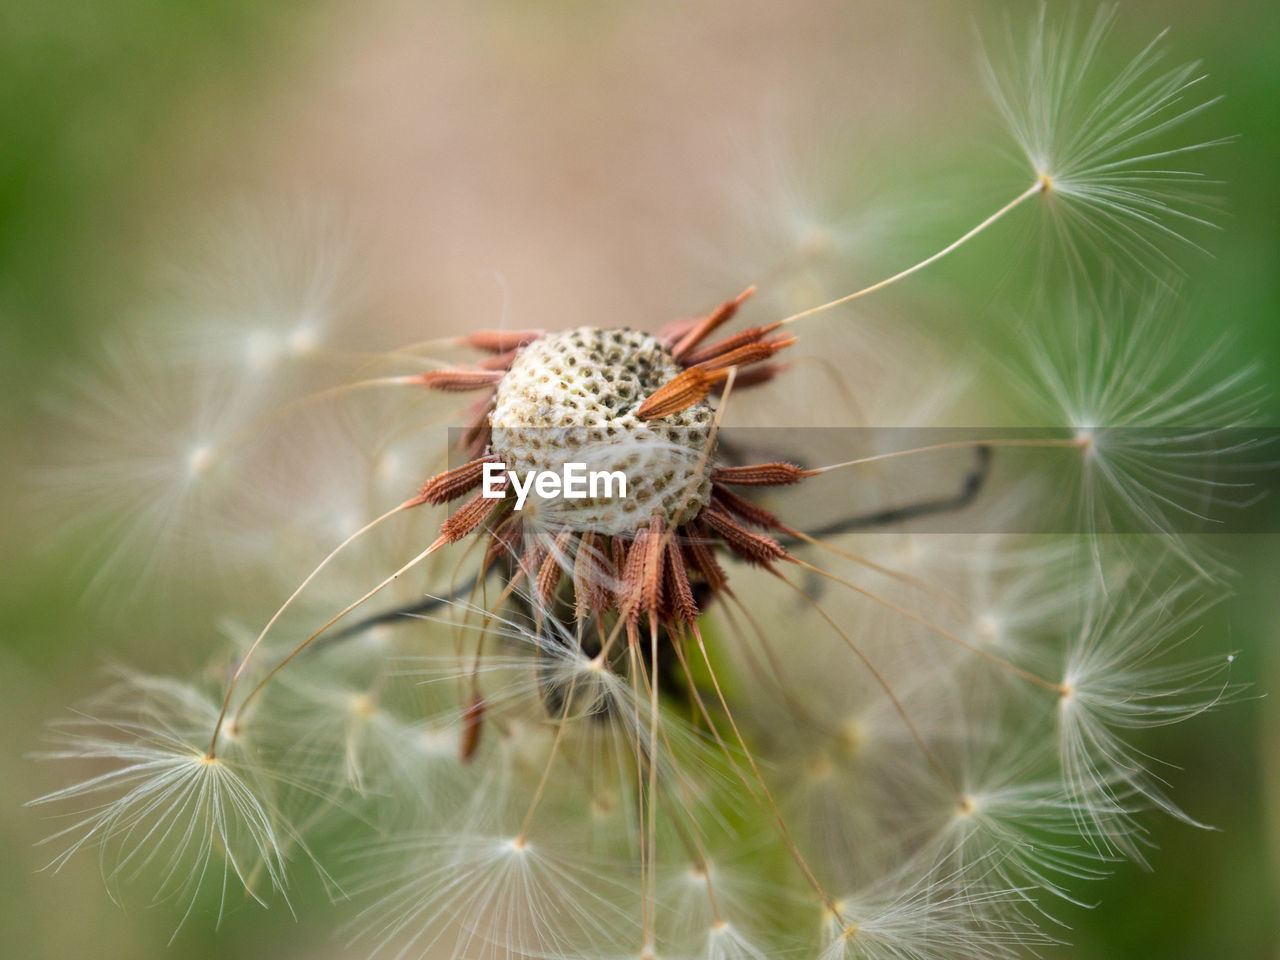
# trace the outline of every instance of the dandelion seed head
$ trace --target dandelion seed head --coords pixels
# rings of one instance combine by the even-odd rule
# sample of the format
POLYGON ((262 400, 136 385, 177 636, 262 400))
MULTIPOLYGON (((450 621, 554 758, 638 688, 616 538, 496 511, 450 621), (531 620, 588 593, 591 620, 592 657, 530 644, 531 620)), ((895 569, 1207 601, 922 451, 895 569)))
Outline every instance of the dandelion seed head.
POLYGON ((1260 472, 1253 459, 1262 441, 1244 430, 1256 420, 1260 397, 1252 368, 1226 368, 1221 340, 1207 346, 1191 343, 1187 314, 1167 291, 1151 290, 1141 299, 1114 289, 1101 297, 1082 301, 1071 298, 1059 305, 1045 325, 1026 331, 1026 365, 1010 372, 1036 423, 1054 423, 1072 429, 1077 446, 1063 460, 1077 472, 1074 485, 1059 484, 1074 496, 1079 530, 1167 534, 1184 558, 1203 573, 1212 573, 1211 560, 1195 555, 1181 533, 1221 522, 1226 510, 1253 497, 1260 472))
POLYGON ((1054 220, 1053 240, 1073 271, 1083 267, 1082 252, 1092 249, 1151 276, 1176 265, 1169 249, 1190 244, 1188 230, 1213 226, 1206 213, 1209 180, 1191 163, 1198 152, 1226 143, 1228 139, 1198 139, 1184 128, 1219 99, 1201 91, 1204 78, 1197 63, 1169 66, 1163 33, 1118 71, 1109 74, 1104 48, 1115 17, 1115 7, 1102 7, 1090 22, 1083 22, 1076 14, 1054 17, 1045 5, 1023 41, 1007 31, 1004 53, 987 56, 985 68, 989 88, 1054 220))
POLYGON ((671 525, 696 514, 710 499, 708 444, 712 409, 706 400, 653 424, 637 416, 641 401, 681 373, 668 348, 652 336, 633 331, 580 328, 540 339, 522 349, 496 391, 492 416, 493 450, 507 468, 523 477, 529 471, 557 473, 565 462, 585 463, 589 472, 621 473, 627 480, 626 497, 549 498, 556 526, 611 534, 632 533, 657 512, 671 525))
POLYGON ((105 764, 105 772, 32 801, 35 806, 59 809, 72 821, 42 842, 62 848, 48 866, 56 872, 82 850, 97 849, 108 887, 121 890, 151 883, 151 902, 177 901, 184 924, 201 900, 214 896, 221 919, 230 886, 238 885, 251 898, 265 907, 267 892, 250 878, 260 869, 268 891, 283 894, 286 879, 284 850, 293 839, 291 828, 274 805, 272 788, 249 749, 232 745, 225 755, 214 756, 198 738, 217 712, 216 704, 195 688, 164 679, 129 674, 115 687, 86 706, 83 717, 60 724, 46 758, 105 764))
POLYGON ((39 802, 83 801, 57 861, 96 847, 112 884, 158 876, 160 896, 193 905, 206 888, 240 886, 264 901, 307 836, 336 838, 349 853, 352 937, 376 958, 482 960, 604 958, 996 960, 1051 942, 1043 900, 1077 902, 1075 888, 1120 856, 1141 859, 1144 809, 1180 814, 1138 740, 1144 728, 1191 718, 1230 698, 1229 657, 1162 665, 1191 620, 1170 610, 1214 591, 1205 580, 1107 551, 1090 532, 1080 538, 950 533, 947 518, 975 525, 1045 506, 1063 483, 1060 456, 1080 472, 1088 520, 1123 515, 1149 533, 1175 529, 1167 513, 1198 488, 1188 464, 1220 462, 1219 427, 1243 416, 1238 381, 1173 353, 1164 307, 1147 303, 1137 322, 1096 294, 1066 303, 1022 376, 1038 410, 1029 450, 1050 459, 1053 481, 978 499, 1013 452, 999 437, 905 449, 902 430, 839 431, 835 457, 758 456, 719 434, 720 423, 921 427, 969 424, 971 375, 931 337, 859 318, 773 363, 800 319, 924 268, 1026 201, 1111 233, 1147 264, 1186 209, 1154 146, 1190 115, 1178 103, 1189 81, 1145 52, 1099 95, 1086 92, 1106 21, 1079 36, 1040 25, 1013 85, 995 77, 1034 183, 997 214, 917 266, 845 297, 840 272, 865 269, 878 223, 793 195, 766 211, 768 269, 750 265, 763 294, 807 312, 725 334, 756 288, 660 329, 480 330, 383 354, 339 349, 346 307, 337 263, 324 254, 299 263, 256 246, 257 273, 242 287, 211 282, 185 331, 152 332, 164 377, 126 367, 123 382, 150 401, 152 421, 121 408, 101 468, 123 501, 183 531, 246 529, 234 555, 249 578, 288 577, 288 600, 208 675, 226 684, 219 697, 179 682, 131 677, 103 723, 71 728, 63 755, 112 769, 39 802), (628 495, 609 502, 477 490, 496 461, 522 478, 573 463, 627 475, 628 495), (834 283, 843 299, 812 309, 812 290, 834 283), (444 417, 466 422, 444 448, 444 417), (1211 439, 1197 460, 1176 444, 1211 439), (164 424, 141 444, 129 429, 164 424))
POLYGON ((1145 808, 1156 808, 1193 825, 1197 823, 1174 804, 1162 779, 1152 771, 1152 761, 1130 742, 1133 731, 1180 722, 1208 711, 1230 700, 1239 690, 1222 676, 1231 660, 1218 657, 1178 663, 1169 656, 1186 637, 1193 619, 1212 599, 1208 597, 1187 598, 1185 588, 1100 599, 1081 619, 1079 630, 1067 648, 1056 723, 1064 791, 1073 799, 1073 814, 1086 838, 1102 849, 1142 861, 1135 815, 1145 808))

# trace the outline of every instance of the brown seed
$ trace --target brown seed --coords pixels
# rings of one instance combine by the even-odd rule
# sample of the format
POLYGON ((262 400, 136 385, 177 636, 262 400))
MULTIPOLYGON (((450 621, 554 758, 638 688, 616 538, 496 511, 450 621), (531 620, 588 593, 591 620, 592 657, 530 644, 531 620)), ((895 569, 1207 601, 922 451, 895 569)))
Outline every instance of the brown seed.
POLYGON ((656 335, 659 340, 670 349, 674 349, 675 345, 681 341, 694 327, 703 321, 703 317, 692 317, 679 319, 668 323, 661 327, 656 335))
POLYGON ((766 529, 777 529, 780 525, 780 519, 770 511, 740 496, 721 484, 713 482, 712 503, 724 510, 756 526, 766 529))
POLYGON ((645 550, 643 579, 641 595, 641 607, 651 618, 655 617, 663 602, 663 539, 665 523, 660 516, 655 515, 651 519, 645 550))
POLYGON ((768 341, 764 341, 746 344, 720 354, 690 369, 701 369, 709 371, 727 370, 732 367, 749 365, 769 359, 782 349, 795 343, 796 337, 786 337, 768 341))
POLYGON ((735 298, 725 301, 710 314, 689 330, 680 340, 672 350, 672 354, 677 360, 681 360, 716 329, 734 316, 741 304, 755 292, 755 286, 748 288, 735 298))
POLYGON ((592 532, 585 532, 579 539, 573 562, 573 573, 575 604, 575 613, 578 619, 582 619, 591 611, 599 612, 607 608, 609 601, 609 592, 606 587, 606 559, 600 551, 597 535, 592 532))
POLYGON ((422 501, 433 505, 448 502, 469 491, 481 482, 484 464, 497 461, 496 456, 487 456, 470 462, 435 476, 421 487, 419 497, 422 501))
POLYGON ((624 581, 628 554, 628 543, 624 538, 616 536, 611 539, 610 548, 612 557, 614 605, 621 611, 624 606, 626 598, 626 586, 624 581))
POLYGON ((628 550, 623 568, 621 591, 622 597, 619 607, 625 614, 628 624, 634 626, 639 620, 642 611, 646 560, 648 550, 649 528, 641 528, 636 534, 628 550))
POLYGON ((651 420, 671 415, 684 410, 705 398, 715 384, 727 374, 707 371, 701 368, 695 367, 687 369, 665 384, 647 398, 635 412, 641 420, 651 420))
POLYGON ((544 607, 549 607, 559 584, 567 559, 569 542, 573 536, 573 531, 565 530, 558 535, 552 548, 541 562, 536 583, 537 594, 544 607))
POLYGON ((774 561, 786 558, 788 553, 775 539, 750 532, 726 513, 715 507, 707 507, 698 517, 722 537, 731 550, 747 562, 768 567, 774 561))
POLYGON ((694 366, 733 350, 745 345, 756 343, 778 328, 779 324, 775 323, 765 327, 751 327, 716 343, 689 354, 681 359, 687 366, 694 366))
POLYGON ((713 475, 713 480, 720 483, 753 486, 776 486, 793 484, 811 475, 810 472, 795 465, 783 462, 771 462, 765 464, 718 468, 713 475))
POLYGON ((429 388, 447 392, 461 392, 496 387, 505 375, 505 370, 488 370, 469 368, 449 368, 445 369, 430 371, 421 375, 422 382, 429 388))
MULTIPOLYGON (((745 389, 766 383, 789 368, 788 364, 765 363, 753 366, 745 370, 740 370, 734 381, 735 389, 745 389)), ((718 384, 715 389, 722 392, 724 384, 718 384)))
POLYGON ((505 353, 516 349, 542 337, 546 331, 529 329, 508 331, 496 330, 482 330, 463 338, 462 343, 479 350, 494 353, 505 353))
POLYGON ((523 520, 518 516, 508 516, 492 534, 484 557, 482 569, 486 571, 499 557, 504 554, 513 558, 519 555, 522 546, 523 536, 523 520))
POLYGON ((727 585, 727 576, 715 558, 711 543, 711 536, 700 523, 686 524, 687 535, 682 546, 691 566, 699 572, 714 594, 719 592, 727 585))
POLYGON ((455 511, 441 526, 441 538, 447 542, 453 543, 467 536, 490 517, 497 507, 505 502, 504 500, 484 497, 483 492, 474 496, 455 511))
POLYGON ((666 545, 665 556, 666 594, 668 599, 670 619, 685 623, 693 623, 697 618, 699 611, 693 596, 688 574, 684 564, 681 547, 674 536, 666 545))
POLYGON ((508 370, 518 354, 518 350, 513 349, 482 360, 477 365, 480 369, 487 370, 499 370, 504 371, 508 370))

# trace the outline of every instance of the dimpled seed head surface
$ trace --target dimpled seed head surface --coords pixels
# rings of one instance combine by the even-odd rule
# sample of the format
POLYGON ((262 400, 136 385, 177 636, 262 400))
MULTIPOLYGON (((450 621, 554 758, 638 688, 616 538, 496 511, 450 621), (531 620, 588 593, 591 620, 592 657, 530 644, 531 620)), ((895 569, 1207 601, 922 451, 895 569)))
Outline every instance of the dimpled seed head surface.
POLYGON ((677 414, 651 421, 640 420, 635 413, 643 400, 683 370, 657 338, 635 330, 583 327, 545 336, 522 349, 498 387, 491 417, 493 454, 523 478, 529 470, 562 473, 565 463, 585 463, 587 471, 622 471, 627 481, 627 497, 603 497, 576 499, 557 498, 539 506, 542 520, 573 530, 590 530, 610 535, 634 533, 658 513, 670 527, 693 518, 710 500, 712 450, 706 449, 712 422, 711 404, 704 400, 677 414))

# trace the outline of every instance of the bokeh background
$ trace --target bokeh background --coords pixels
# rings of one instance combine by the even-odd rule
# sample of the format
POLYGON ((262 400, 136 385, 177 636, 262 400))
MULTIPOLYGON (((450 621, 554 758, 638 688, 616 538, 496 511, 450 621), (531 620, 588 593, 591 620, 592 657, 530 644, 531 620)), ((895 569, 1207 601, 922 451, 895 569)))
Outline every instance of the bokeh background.
MULTIPOLYGON (((29 3, 0 4, 0 541, 0 954, 36 958, 337 957, 355 955, 334 940, 319 891, 300 891, 298 923, 285 911, 235 910, 220 932, 193 921, 169 945, 172 911, 118 908, 105 895, 92 857, 81 857, 56 877, 36 873, 47 858, 31 844, 48 830, 23 802, 58 785, 55 773, 30 760, 45 721, 99 686, 108 659, 176 672, 202 661, 216 609, 199 595, 89 593, 76 539, 54 536, 27 503, 52 430, 44 402, 63 391, 76 361, 156 304, 203 238, 251 215, 307 242, 317 220, 352 253, 350 303, 372 338, 416 340, 504 321, 515 328, 592 322, 650 327, 705 306, 753 278, 742 226, 774 202, 865 204, 890 213, 872 248, 856 251, 870 271, 928 250, 1008 195, 1008 181, 990 175, 995 126, 976 64, 975 26, 997 24, 1007 5, 987 2, 634 3, 392 0, 29 3)), ((1073 947, 1051 955, 1093 958, 1275 958, 1280 898, 1280 709, 1263 695, 1280 685, 1278 537, 1257 534, 1223 542, 1243 576, 1192 646, 1234 649, 1257 697, 1143 741, 1170 767, 1178 801, 1219 833, 1152 818, 1153 873, 1128 864, 1082 892, 1101 906, 1068 912, 1073 947)), ((1204 240, 1212 256, 1188 257, 1187 307, 1207 330, 1233 330, 1232 359, 1258 362, 1271 386, 1270 423, 1280 423, 1280 245, 1277 241, 1280 68, 1280 11, 1274 3, 1124 3, 1110 51, 1133 52, 1166 25, 1180 59, 1203 58, 1212 89, 1226 94, 1205 134, 1239 133, 1239 143, 1213 154, 1211 172, 1225 181, 1223 231, 1204 240)), ((902 311, 933 293, 949 318, 944 337, 984 338, 1012 237, 996 231, 895 301, 902 311)))

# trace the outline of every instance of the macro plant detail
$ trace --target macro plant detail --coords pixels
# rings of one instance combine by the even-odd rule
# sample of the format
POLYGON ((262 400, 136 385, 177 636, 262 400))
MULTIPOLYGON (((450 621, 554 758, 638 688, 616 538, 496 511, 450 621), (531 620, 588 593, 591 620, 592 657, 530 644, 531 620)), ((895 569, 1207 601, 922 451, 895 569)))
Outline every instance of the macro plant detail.
MULTIPOLYGON (((129 672, 55 731, 51 757, 74 764, 86 778, 32 802, 68 818, 51 833, 54 871, 82 851, 97 850, 112 895, 140 887, 176 905, 179 925, 228 916, 242 901, 288 901, 292 873, 313 870, 342 905, 355 956, 479 958, 999 958, 1070 938, 1057 918, 1088 902, 1087 884, 1123 860, 1146 861, 1143 816, 1154 808, 1189 822, 1135 738, 1143 728, 1188 720, 1231 699, 1230 655, 1180 662, 1177 650, 1227 573, 1180 526, 1223 500, 1249 498, 1247 481, 1219 476, 1257 402, 1246 371, 1220 374, 1210 353, 1189 364, 1142 348, 1177 333, 1169 288, 1187 226, 1203 226, 1199 173, 1181 162, 1224 141, 1182 139, 1205 108, 1194 67, 1162 68, 1159 39, 1112 77, 1097 77, 1110 12, 1086 24, 1042 18, 987 78, 1027 169, 1023 189, 935 252, 885 278, 784 316, 733 323, 771 308, 767 278, 704 314, 646 331, 592 324, 557 330, 486 329, 382 352, 333 347, 309 295, 278 330, 218 328, 212 338, 230 345, 210 404, 198 375, 218 352, 177 339, 162 349, 159 373, 130 375, 164 409, 180 384, 200 417, 176 455, 146 455, 141 483, 118 445, 87 494, 109 511, 110 553, 159 548, 189 512, 271 531, 244 566, 265 572, 307 555, 307 572, 283 586, 260 626, 229 626, 234 648, 195 683, 129 672), (798 393, 805 336, 851 303, 909 278, 1019 215, 1043 217, 1042 269, 1069 277, 1046 338, 1028 337, 1030 361, 1008 379, 1038 408, 1035 425, 888 448, 855 432, 840 458, 766 448, 772 435, 727 425, 741 399, 798 393), (1054 481, 1074 470, 1082 525, 1074 533, 937 535, 902 524, 965 512, 996 483, 992 468, 1010 456, 1040 458, 1054 481), (488 465, 529 476, 574 462, 627 477, 626 496, 573 499, 486 489, 488 465), (859 497, 900 462, 958 495, 892 490, 869 510, 859 497), (303 475, 293 444, 323 449, 325 470, 303 475), (156 495, 167 468, 177 468, 173 491, 156 495), (1113 543, 1108 522, 1138 531, 1113 543), (120 511, 138 523, 119 535, 120 511)), ((927 370, 921 365, 842 384, 851 395, 902 397, 927 370)), ((1034 480, 996 491, 1004 521, 1041 496, 1034 480)))

